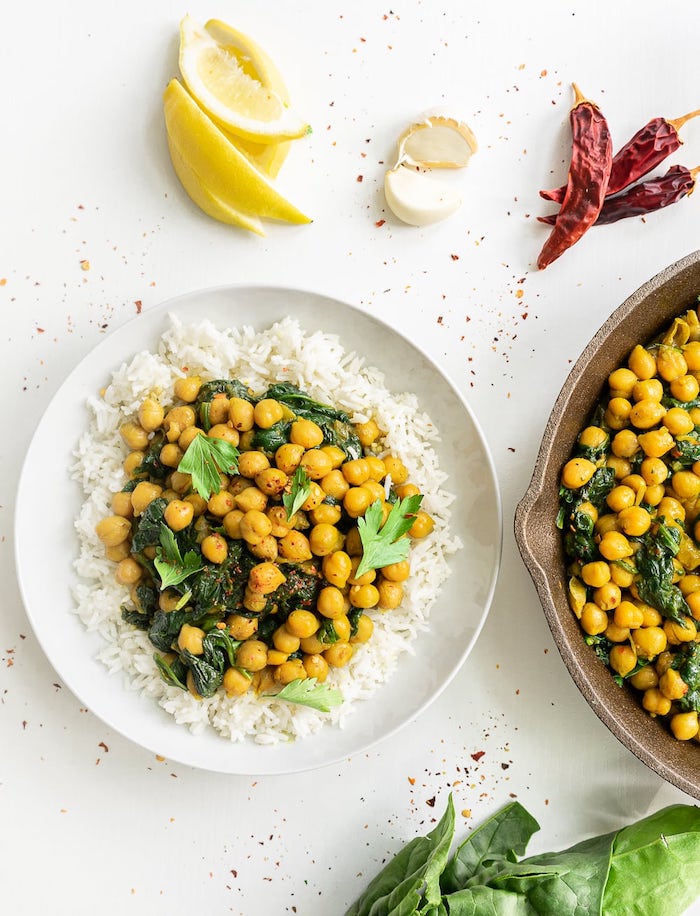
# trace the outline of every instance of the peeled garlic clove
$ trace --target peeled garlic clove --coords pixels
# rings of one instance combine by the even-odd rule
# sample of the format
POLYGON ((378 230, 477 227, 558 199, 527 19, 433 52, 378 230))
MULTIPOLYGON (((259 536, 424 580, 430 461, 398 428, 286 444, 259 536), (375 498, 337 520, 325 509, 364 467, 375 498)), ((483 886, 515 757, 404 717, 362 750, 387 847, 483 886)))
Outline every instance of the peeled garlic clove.
POLYGON ((443 220, 453 214, 459 207, 462 201, 460 195, 448 184, 407 166, 400 164, 386 172, 384 186, 386 200, 393 213, 402 221, 413 226, 423 226, 443 220))
POLYGON ((399 160, 425 168, 461 168, 466 166, 473 153, 477 151, 477 141, 470 128, 463 122, 453 117, 437 112, 428 112, 417 122, 408 127, 398 140, 399 160))

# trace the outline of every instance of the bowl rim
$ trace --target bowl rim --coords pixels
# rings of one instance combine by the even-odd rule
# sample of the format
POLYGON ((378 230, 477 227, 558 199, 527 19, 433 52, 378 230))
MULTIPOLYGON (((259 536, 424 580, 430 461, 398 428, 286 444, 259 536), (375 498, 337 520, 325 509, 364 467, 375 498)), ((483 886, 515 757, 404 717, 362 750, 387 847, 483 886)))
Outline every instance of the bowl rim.
MULTIPOLYGON (((624 746, 658 775, 693 797, 700 799, 700 749, 690 748, 698 753, 697 779, 693 780, 670 761, 659 758, 641 738, 619 723, 616 713, 620 704, 611 706, 603 702, 597 677, 602 671, 614 685, 606 668, 577 664, 577 657, 582 647, 588 649, 581 638, 579 645, 574 645, 564 627, 561 615, 564 604, 567 612, 573 618, 561 585, 566 577, 561 573, 557 579, 544 568, 548 558, 539 555, 531 537, 537 529, 542 530, 542 518, 537 518, 536 507, 554 483, 554 472, 558 483, 560 465, 553 467, 553 458, 560 422, 591 365, 605 347, 612 333, 644 306, 649 298, 695 273, 700 291, 700 249, 661 270, 632 293, 613 311, 586 345, 567 376, 555 401, 546 425, 529 485, 517 506, 514 517, 514 535, 523 561, 532 579, 559 652, 576 685, 598 717, 624 746), (559 603, 555 594, 555 584, 559 586, 559 603)), ((684 306, 671 298, 664 306, 664 315, 656 320, 656 334, 675 316, 682 313, 684 306)), ((633 716, 641 732, 649 722, 661 729, 642 708, 640 704, 630 698, 638 710, 633 716)), ((640 335, 640 343, 653 339, 653 333, 640 335)), ((653 316, 647 313, 643 318, 650 327, 654 324, 653 316)), ((626 691, 621 691, 620 698, 630 696, 626 691)), ((620 354, 616 353, 616 365, 620 365, 620 354)), ((583 413, 589 414, 592 402, 583 413)), ((664 730, 669 739, 675 741, 669 733, 664 730)))

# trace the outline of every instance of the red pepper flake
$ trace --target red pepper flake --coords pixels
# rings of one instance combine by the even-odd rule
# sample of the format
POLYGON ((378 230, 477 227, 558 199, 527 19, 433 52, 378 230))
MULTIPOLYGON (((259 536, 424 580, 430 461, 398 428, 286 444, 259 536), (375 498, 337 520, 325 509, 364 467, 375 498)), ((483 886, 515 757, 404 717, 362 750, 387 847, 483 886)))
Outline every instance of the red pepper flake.
POLYGON ((137 314, 141 314, 142 310, 142 301, 140 300, 135 300, 134 302, 136 309, 137 314))
POLYGON ((526 312, 521 315, 521 318, 524 320, 528 318, 528 312, 526 312))
POLYGON ((439 316, 438 315, 437 322, 439 325, 443 325, 443 316, 439 316))
POLYGON ((363 175, 358 175, 356 179, 357 182, 360 183, 363 181, 363 175))
POLYGON ((37 333, 41 334, 45 332, 45 329, 40 327, 37 327, 37 333))
POLYGON ((23 720, 22 722, 22 726, 23 730, 25 730, 27 726, 28 723, 27 720, 23 720))
POLYGON ((385 219, 380 219, 375 222, 375 226, 379 228, 380 227, 384 225, 386 221, 385 219))
POLYGON ((545 69, 543 69, 540 73, 540 78, 543 78, 547 76, 548 71, 545 69))
POLYGON ((238 878, 238 874, 237 870, 233 869, 230 870, 230 871, 234 878, 238 878))
POLYGON ((410 785, 415 785, 416 779, 413 777, 407 777, 410 785))
POLYGON ((516 449, 513 447, 507 447, 507 450, 510 452, 515 453, 516 449))
POLYGON ((105 742, 101 742, 97 745, 100 747, 107 753, 109 752, 109 749, 105 742))
POLYGON ((433 797, 427 800, 426 799, 426 804, 431 807, 435 807, 436 799, 434 795, 433 797))
POLYGON ((485 754, 485 751, 479 751, 470 755, 473 760, 478 762, 485 754))
POLYGON ((459 255, 457 254, 452 253, 450 256, 453 261, 455 261, 459 260, 459 255))

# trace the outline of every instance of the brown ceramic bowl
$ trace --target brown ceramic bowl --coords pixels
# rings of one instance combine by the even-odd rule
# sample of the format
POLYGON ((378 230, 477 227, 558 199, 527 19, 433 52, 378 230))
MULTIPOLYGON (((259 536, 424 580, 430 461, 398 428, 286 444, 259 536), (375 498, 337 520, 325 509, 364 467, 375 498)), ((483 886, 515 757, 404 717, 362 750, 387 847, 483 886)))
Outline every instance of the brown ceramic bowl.
POLYGON ((609 373, 624 363, 634 344, 649 342, 684 310, 697 304, 700 287, 700 250, 671 265, 641 287, 614 312, 591 340, 574 366, 557 399, 545 430, 530 486, 515 512, 515 536, 522 556, 534 582, 557 647, 578 688, 600 719, 628 749, 659 775, 693 797, 700 799, 700 746, 695 742, 678 742, 661 723, 649 716, 629 690, 619 688, 608 670, 585 643, 578 621, 570 610, 565 589, 566 564, 560 531, 556 527, 560 471, 570 456, 577 437, 601 395, 609 373))

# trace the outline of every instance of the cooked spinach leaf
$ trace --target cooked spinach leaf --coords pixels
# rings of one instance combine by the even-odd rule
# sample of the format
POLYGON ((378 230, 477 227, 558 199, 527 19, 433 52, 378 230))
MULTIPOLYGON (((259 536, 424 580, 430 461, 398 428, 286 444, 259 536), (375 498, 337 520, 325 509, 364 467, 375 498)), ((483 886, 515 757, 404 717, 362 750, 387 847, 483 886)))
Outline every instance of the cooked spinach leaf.
POLYGON ((222 656, 216 652, 213 656, 195 655, 185 649, 180 656, 183 663, 192 675, 195 690, 203 698, 211 697, 221 685, 223 681, 224 668, 222 656))
POLYGON ((149 638, 155 647, 165 652, 170 651, 179 634, 180 630, 185 623, 194 624, 194 616, 192 611, 184 609, 167 612, 159 609, 154 614, 148 633, 149 638))
POLYGON ((289 383, 278 383, 271 386, 264 395, 265 398, 271 398, 285 404, 296 416, 314 421, 323 431, 325 443, 341 448, 350 460, 362 457, 362 446, 352 427, 348 414, 344 411, 316 401, 296 386, 289 383))
POLYGON ((576 447, 575 453, 577 457, 583 457, 594 463, 596 463, 607 454, 610 447, 610 437, 607 433, 600 445, 594 446, 585 446, 578 443, 576 447))
POLYGON ((287 420, 282 420, 265 429, 260 428, 256 428, 252 441, 253 447, 269 456, 273 454, 281 446, 289 442, 289 435, 291 427, 291 421, 287 420))
POLYGON ((158 497, 149 503, 138 519, 131 546, 132 553, 140 553, 147 547, 151 546, 155 547, 160 546, 161 525, 163 524, 164 513, 168 501, 162 497, 158 497))
POLYGON ((219 608, 231 611, 238 609, 241 605, 250 569, 258 562, 245 548, 242 541, 230 541, 227 558, 220 564, 206 564, 188 583, 192 596, 192 604, 198 611, 205 612, 213 608, 219 608))
POLYGON ((186 678, 187 668, 178 655, 169 663, 164 656, 154 652, 153 657, 163 680, 170 685, 186 690, 186 678))
POLYGON ((656 609, 664 616, 682 625, 686 616, 690 615, 690 610, 680 590, 673 582, 675 573, 673 559, 678 551, 681 537, 679 529, 660 523, 648 532, 643 539, 635 558, 639 578, 636 584, 641 599, 656 609))
POLYGON ((695 439, 685 438, 676 438, 674 447, 670 451, 669 455, 671 459, 670 465, 673 472, 686 468, 691 467, 695 462, 700 460, 700 442, 695 439))
POLYGON ((688 693, 677 701, 679 708, 683 711, 695 711, 700 712, 700 642, 686 643, 676 655, 672 663, 688 686, 688 693))
POLYGON ((608 638, 603 635, 587 635, 583 638, 586 644, 592 647, 596 656, 607 666, 609 666, 609 659, 610 651, 614 644, 608 638))
POLYGON ((583 563, 591 562, 597 557, 598 549, 593 537, 594 527, 593 518, 585 512, 575 509, 570 513, 569 522, 569 529, 566 533, 564 539, 565 550, 568 556, 583 563))
POLYGON ((146 476, 158 480, 162 480, 170 473, 171 469, 163 464, 160 459, 160 455, 165 439, 164 435, 161 431, 157 431, 154 435, 142 462, 133 472, 134 477, 146 476))

